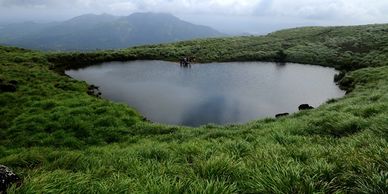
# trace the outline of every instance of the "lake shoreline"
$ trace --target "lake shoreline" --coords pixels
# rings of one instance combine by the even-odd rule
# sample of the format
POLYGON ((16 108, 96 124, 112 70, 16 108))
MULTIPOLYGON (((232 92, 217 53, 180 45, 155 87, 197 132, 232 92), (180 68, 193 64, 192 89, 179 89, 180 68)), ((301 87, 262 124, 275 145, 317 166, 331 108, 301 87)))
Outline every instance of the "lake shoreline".
POLYGON ((343 97, 344 92, 341 92, 333 82, 334 75, 338 73, 331 68, 326 67, 322 68, 312 65, 304 65, 292 63, 279 64, 275 63, 249 62, 194 64, 187 67, 181 67, 177 64, 171 62, 152 60, 138 60, 129 62, 110 62, 75 70, 68 70, 64 73, 77 80, 84 80, 93 86, 96 85, 104 98, 123 103, 135 108, 146 118, 154 122, 195 127, 211 123, 216 124, 241 124, 261 118, 273 117, 282 112, 295 113, 299 105, 308 103, 316 107, 330 99, 343 97), (298 93, 292 92, 297 89, 298 93))

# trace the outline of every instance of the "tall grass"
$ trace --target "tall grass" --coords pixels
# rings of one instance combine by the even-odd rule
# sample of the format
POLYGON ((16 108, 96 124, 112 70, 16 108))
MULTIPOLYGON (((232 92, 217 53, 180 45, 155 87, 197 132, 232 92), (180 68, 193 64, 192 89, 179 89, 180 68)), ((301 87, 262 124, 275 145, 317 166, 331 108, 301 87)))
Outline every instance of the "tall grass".
POLYGON ((8 193, 306 193, 387 193, 388 169, 388 94, 388 74, 386 41, 388 37, 385 32, 387 25, 372 25, 370 26, 291 29, 274 33, 264 37, 241 37, 192 41, 173 44, 131 48, 126 50, 81 54, 49 54, 8 47, 0 47, 0 80, 14 80, 18 81, 16 93, 0 92, 0 163, 10 167, 23 178, 21 186, 14 185, 8 193), (194 54, 204 61, 213 61, 273 59, 279 49, 283 49, 288 61, 335 66, 348 71, 339 83, 350 91, 344 98, 332 100, 314 110, 304 111, 279 119, 270 118, 241 125, 218 126, 210 125, 194 128, 156 124, 144 121, 141 115, 129 107, 87 95, 87 84, 59 74, 51 70, 76 66, 82 63, 89 64, 106 60, 146 58, 172 60, 181 55, 194 54))

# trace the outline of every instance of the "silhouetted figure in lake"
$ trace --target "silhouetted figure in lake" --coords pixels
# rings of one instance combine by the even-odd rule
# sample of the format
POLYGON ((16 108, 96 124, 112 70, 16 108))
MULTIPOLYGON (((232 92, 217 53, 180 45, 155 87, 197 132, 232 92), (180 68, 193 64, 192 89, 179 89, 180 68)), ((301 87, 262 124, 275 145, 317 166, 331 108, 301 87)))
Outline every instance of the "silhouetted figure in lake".
POLYGON ((191 62, 190 64, 191 60, 190 57, 183 57, 185 58, 181 58, 180 61, 180 67, 189 68, 191 68, 191 62))

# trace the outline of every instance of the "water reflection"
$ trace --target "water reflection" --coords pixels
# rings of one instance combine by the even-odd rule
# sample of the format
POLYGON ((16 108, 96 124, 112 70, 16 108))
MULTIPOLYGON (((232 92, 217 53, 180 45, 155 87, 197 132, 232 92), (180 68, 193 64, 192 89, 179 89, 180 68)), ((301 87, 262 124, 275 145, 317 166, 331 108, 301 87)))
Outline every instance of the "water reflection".
POLYGON ((225 97, 219 96, 217 97, 209 98, 204 102, 192 107, 189 111, 185 112, 183 117, 182 120, 181 124, 186 125, 192 126, 197 124, 198 123, 223 123, 228 119, 224 117, 224 113, 228 110, 227 105, 225 101, 225 97))
POLYGON ((257 62, 241 63, 228 63, 194 64, 187 68, 175 63, 160 61, 134 61, 125 63, 117 62, 107 63, 77 70, 70 70, 65 73, 75 78, 99 86, 103 97, 120 102, 124 102, 134 107, 150 120, 157 122, 195 126, 210 123, 224 124, 229 123, 241 123, 264 117, 274 117, 277 113, 290 112, 295 112, 300 104, 307 103, 316 107, 328 99, 345 95, 333 82, 333 78, 336 72, 334 69, 315 66, 292 64, 281 64, 257 62))

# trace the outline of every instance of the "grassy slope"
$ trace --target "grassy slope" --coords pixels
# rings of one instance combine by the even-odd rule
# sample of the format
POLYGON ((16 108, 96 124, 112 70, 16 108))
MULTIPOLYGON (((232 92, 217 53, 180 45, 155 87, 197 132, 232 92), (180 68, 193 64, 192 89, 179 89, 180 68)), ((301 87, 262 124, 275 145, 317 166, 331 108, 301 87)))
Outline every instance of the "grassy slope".
POLYGON ((386 25, 376 25, 345 27, 310 27, 285 30, 273 33, 266 36, 253 36, 189 41, 172 44, 157 45, 136 47, 128 49, 109 51, 104 51, 89 53, 65 53, 49 54, 49 60, 54 63, 60 64, 60 67, 73 67, 82 66, 105 61, 120 60, 147 59, 159 59, 175 61, 182 56, 192 56, 196 57, 198 62, 227 61, 251 61, 255 60, 266 61, 274 61, 278 56, 278 51, 284 51, 287 55, 286 60, 290 62, 307 63, 334 67, 344 70, 352 70, 366 67, 388 65, 388 24, 386 25))
POLYGON ((187 192, 210 193, 307 193, 320 192, 383 193, 388 190, 388 94, 388 25, 373 25, 369 26, 325 28, 304 28, 281 31, 265 37, 247 37, 201 40, 164 45, 140 47, 118 51, 104 51, 92 53, 53 53, 47 54, 0 46, 0 80, 18 80, 18 88, 16 93, 0 93, 0 163, 10 166, 23 176, 24 182, 20 188, 11 188, 11 193, 118 193, 122 192, 159 193, 183 193, 187 192), (350 72, 341 80, 342 85, 353 90, 341 100, 332 100, 315 110, 300 112, 279 120, 267 119, 240 125, 222 126, 208 125, 197 128, 189 128, 161 125, 143 122, 141 116, 127 106, 88 96, 86 83, 76 81, 64 76, 60 76, 50 69, 59 69, 87 65, 102 61, 134 59, 157 59, 174 60, 183 55, 194 55, 200 61, 266 60, 271 61, 278 60, 279 49, 287 54, 287 61, 333 66, 350 72))

